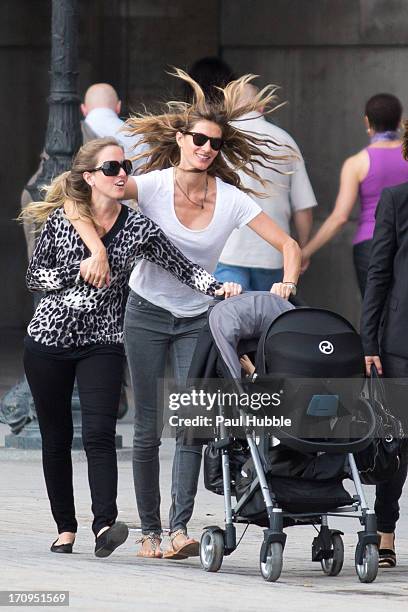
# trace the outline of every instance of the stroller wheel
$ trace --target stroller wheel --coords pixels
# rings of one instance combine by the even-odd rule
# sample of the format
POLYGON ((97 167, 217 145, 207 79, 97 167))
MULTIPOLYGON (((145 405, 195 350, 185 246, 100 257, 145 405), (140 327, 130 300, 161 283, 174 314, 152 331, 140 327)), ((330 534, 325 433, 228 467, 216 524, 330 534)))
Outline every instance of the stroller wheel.
POLYGON ((359 547, 356 548, 355 563, 356 572, 361 582, 366 583, 370 583, 374 581, 378 572, 379 558, 378 545, 370 543, 364 546, 363 553, 363 560, 361 564, 358 563, 358 557, 359 547))
POLYGON ((321 560, 321 566, 324 573, 329 576, 335 576, 339 574, 342 568, 344 560, 344 547, 342 537, 338 534, 331 534, 331 549, 333 554, 331 558, 321 560))
POLYGON ((224 539, 222 531, 205 530, 202 535, 200 543, 200 559, 202 568, 208 572, 217 572, 220 568, 222 564, 224 553, 224 539))
POLYGON ((283 545, 279 542, 274 542, 269 545, 267 550, 266 561, 264 562, 260 559, 260 570, 262 575, 265 580, 269 582, 273 582, 278 580, 281 574, 283 563, 283 545))

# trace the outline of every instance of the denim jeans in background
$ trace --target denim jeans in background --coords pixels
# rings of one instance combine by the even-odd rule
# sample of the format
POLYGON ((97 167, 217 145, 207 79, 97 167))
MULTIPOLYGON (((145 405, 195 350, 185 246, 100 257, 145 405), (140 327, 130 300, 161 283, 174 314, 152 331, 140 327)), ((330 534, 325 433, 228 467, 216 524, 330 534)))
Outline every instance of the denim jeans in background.
MULTIPOLYGON (((184 385, 187 377, 198 335, 207 318, 206 313, 198 316, 181 318, 173 316, 170 312, 151 303, 131 291, 127 304, 125 318, 125 345, 134 394, 135 404, 135 420, 133 462, 133 471, 137 505, 143 533, 161 533, 159 473, 159 452, 161 429, 157 424, 162 422, 162 408, 159 404, 158 388, 159 380, 164 378, 168 353, 173 367, 175 381, 184 385)), ((183 444, 183 431, 177 434, 175 455, 173 463, 171 495, 172 502, 169 516, 170 530, 185 529, 192 515, 201 463, 202 446, 187 446, 183 444)))
POLYGON ((282 282, 283 276, 283 269, 267 269, 236 266, 225 264, 219 262, 213 275, 221 282, 235 282, 240 284, 245 291, 269 291, 274 283, 282 282))

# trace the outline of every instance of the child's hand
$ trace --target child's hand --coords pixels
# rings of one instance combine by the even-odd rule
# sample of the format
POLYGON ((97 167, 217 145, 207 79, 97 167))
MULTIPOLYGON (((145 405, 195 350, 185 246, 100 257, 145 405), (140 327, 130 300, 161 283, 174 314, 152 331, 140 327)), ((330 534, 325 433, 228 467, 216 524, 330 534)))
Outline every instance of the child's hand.
POLYGON ((239 359, 242 369, 245 371, 247 375, 251 376, 255 371, 255 367, 249 357, 245 354, 239 359))

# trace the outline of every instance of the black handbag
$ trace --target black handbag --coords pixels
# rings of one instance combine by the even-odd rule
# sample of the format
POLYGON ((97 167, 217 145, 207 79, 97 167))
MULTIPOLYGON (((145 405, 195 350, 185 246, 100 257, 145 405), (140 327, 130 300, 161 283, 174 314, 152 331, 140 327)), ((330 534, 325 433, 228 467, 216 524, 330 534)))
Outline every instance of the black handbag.
MULTIPOLYGON (((219 495, 223 495, 224 491, 222 467, 222 457, 221 450, 215 446, 215 442, 210 442, 207 446, 204 452, 204 480, 205 488, 219 495)), ((231 487, 232 493, 235 490, 236 480, 241 468, 248 459, 250 452, 246 442, 236 439, 228 450, 230 469, 231 487)))
POLYGON ((364 484, 379 484, 390 480, 398 470, 401 462, 402 442, 404 434, 401 421, 392 414, 388 408, 385 386, 375 366, 372 365, 369 383, 369 400, 376 416, 376 436, 366 449, 355 454, 355 461, 360 474, 361 480, 364 484))

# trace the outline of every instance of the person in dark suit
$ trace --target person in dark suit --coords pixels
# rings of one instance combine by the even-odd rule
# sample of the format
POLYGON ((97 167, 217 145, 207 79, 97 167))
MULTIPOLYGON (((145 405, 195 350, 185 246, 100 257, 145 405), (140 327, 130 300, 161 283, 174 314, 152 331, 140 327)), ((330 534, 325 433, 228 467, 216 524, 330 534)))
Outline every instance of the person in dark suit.
MULTIPOLYGON (((405 384, 401 380, 392 384, 392 398, 396 408, 401 410, 408 401, 408 249, 408 182, 397 186, 384 189, 376 211, 376 221, 366 289, 363 304, 361 324, 361 334, 365 356, 367 375, 373 363, 380 374, 387 378, 406 379, 405 384)), ((390 481, 377 486, 375 508, 378 520, 378 529, 381 536, 380 551, 380 567, 392 567, 396 566, 395 544, 395 527, 399 517, 399 501, 407 475, 407 459, 404 457, 398 470, 390 481)), ((404 159, 408 161, 408 121, 404 123, 403 151, 404 159)))

